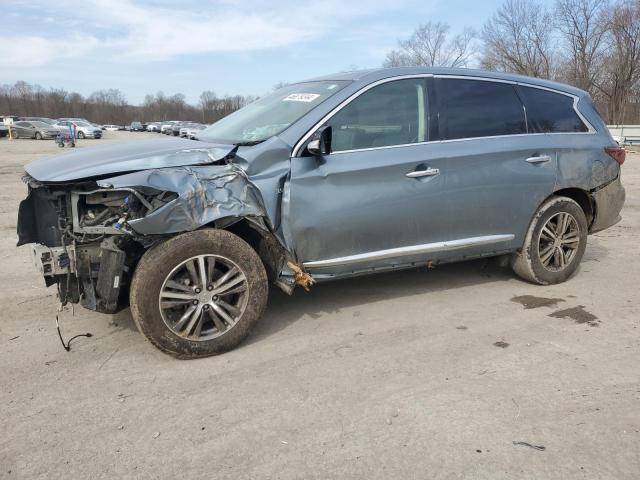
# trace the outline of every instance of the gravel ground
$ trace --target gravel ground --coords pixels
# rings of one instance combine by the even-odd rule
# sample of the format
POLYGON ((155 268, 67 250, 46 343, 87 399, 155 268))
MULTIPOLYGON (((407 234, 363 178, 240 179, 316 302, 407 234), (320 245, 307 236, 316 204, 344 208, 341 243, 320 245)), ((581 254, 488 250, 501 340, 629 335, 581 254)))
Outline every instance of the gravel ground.
MULTIPOLYGON (((274 290, 265 316, 243 346, 222 356, 194 361, 178 361, 155 350, 135 329, 128 310, 112 317, 78 309, 64 313, 60 324, 66 337, 91 331, 93 338, 77 338, 68 354, 58 342, 54 322, 56 299, 31 266, 28 248, 15 249, 16 206, 27 190, 19 180, 24 163, 59 150, 52 142, 0 139, 0 257, 2 262, 0 344, 0 478, 310 478, 636 479, 640 477, 640 315, 638 288, 640 277, 640 154, 628 154, 622 177, 628 193, 621 224, 591 237, 579 274, 562 285, 542 287, 521 282, 509 271, 481 261, 374 276, 315 286, 310 293, 298 290, 292 298, 274 290), (543 451, 514 441, 545 447, 543 451)), ((115 132, 100 140, 80 140, 79 149, 114 141, 132 141, 157 135, 115 132)))

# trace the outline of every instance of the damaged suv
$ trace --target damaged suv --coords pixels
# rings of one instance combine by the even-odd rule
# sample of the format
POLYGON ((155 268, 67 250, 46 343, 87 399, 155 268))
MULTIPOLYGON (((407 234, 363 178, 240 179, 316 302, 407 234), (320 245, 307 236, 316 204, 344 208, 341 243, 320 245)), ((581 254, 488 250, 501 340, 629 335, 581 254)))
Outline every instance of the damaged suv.
POLYGON ((203 130, 198 141, 177 138, 152 140, 86 149, 33 162, 25 167, 29 196, 20 204, 18 225, 19 245, 31 243, 34 261, 49 286, 56 285, 61 302, 74 302, 97 312, 112 313, 129 305, 138 329, 159 349, 184 359, 221 353, 239 344, 265 310, 269 282, 291 294, 296 284, 308 289, 312 283, 356 275, 492 256, 508 259, 518 276, 542 285, 565 281, 575 272, 586 248, 587 235, 616 224, 625 198, 619 175, 625 152, 614 142, 585 92, 569 86, 531 78, 472 70, 399 68, 344 73, 285 86, 203 130))

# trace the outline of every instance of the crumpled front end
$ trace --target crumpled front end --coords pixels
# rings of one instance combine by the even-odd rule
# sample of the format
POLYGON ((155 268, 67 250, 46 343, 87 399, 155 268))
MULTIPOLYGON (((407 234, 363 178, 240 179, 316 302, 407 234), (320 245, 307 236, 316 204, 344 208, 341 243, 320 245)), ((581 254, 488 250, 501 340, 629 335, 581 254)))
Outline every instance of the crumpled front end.
MULTIPOLYGON (((29 195, 19 206, 18 227, 18 245, 31 244, 34 263, 48 286, 57 284, 61 302, 81 303, 85 308, 111 314, 128 305, 128 286, 138 261, 147 249, 173 235, 198 229, 204 226, 227 227, 241 220, 249 222, 253 228, 273 240, 263 245, 274 262, 273 269, 278 276, 286 267, 287 252, 275 241, 260 191, 251 181, 241 167, 232 163, 221 165, 181 166, 140 171, 101 180, 67 184, 41 183, 28 176, 29 195)), ((285 289, 294 287, 289 280, 278 284, 285 289)))

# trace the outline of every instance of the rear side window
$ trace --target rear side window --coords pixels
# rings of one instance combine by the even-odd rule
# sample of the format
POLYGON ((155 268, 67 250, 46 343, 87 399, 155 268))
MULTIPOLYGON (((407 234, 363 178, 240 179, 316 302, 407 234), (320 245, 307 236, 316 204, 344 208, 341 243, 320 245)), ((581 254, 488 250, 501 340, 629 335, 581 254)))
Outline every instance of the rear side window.
POLYGON ((522 95, 526 106, 527 118, 530 133, 558 133, 587 132, 588 128, 574 110, 574 101, 573 97, 537 88, 519 86, 522 95))
POLYGON ((424 79, 408 79, 388 82, 370 89, 359 96, 341 110, 326 123, 332 127, 332 152, 418 143, 426 141, 426 92, 424 79))
POLYGON ((435 83, 438 102, 440 140, 506 135, 526 133, 526 122, 523 106, 512 84, 477 80, 437 78, 435 83))

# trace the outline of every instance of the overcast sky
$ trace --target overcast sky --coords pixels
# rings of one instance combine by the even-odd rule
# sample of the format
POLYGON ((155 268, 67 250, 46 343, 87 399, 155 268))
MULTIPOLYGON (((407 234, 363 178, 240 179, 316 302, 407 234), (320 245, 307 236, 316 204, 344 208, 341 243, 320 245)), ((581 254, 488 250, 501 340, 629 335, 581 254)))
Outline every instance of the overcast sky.
POLYGON ((409 36, 416 25, 430 20, 448 22, 455 32, 469 26, 479 29, 500 4, 501 0, 320 0, 306 2, 299 0, 256 1, 252 0, 50 0, 44 1, 0 0, 0 84, 22 80, 48 87, 64 88, 86 95, 98 89, 115 88, 122 90, 130 103, 140 103, 146 94, 162 90, 165 94, 184 93, 189 101, 195 103, 202 90, 212 90, 219 94, 262 94, 279 82, 289 82, 337 71, 380 66, 388 50, 396 46, 398 39, 409 36))

